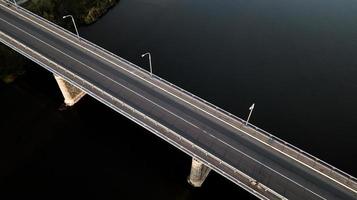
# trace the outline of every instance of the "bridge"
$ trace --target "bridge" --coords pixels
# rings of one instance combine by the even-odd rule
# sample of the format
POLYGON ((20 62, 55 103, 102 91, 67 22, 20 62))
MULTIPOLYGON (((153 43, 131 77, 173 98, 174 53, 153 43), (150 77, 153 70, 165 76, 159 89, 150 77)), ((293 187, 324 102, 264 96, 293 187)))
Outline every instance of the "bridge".
POLYGON ((283 199, 328 200, 336 199, 345 200, 357 200, 357 179, 261 129, 221 109, 155 75, 151 74, 137 66, 74 34, 8 1, 0 1, 0 41, 38 64, 53 73, 65 99, 67 105, 72 106, 86 93, 140 125, 192 157, 192 165, 188 180, 195 187, 200 187, 212 169, 244 189, 261 199, 283 199))

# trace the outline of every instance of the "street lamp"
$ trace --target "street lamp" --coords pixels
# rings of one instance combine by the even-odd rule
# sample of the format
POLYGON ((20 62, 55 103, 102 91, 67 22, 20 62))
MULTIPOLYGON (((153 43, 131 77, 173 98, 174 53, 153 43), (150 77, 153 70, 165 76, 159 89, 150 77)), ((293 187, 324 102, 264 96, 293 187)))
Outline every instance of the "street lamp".
POLYGON ((63 16, 63 20, 64 19, 68 17, 70 17, 71 18, 74 25, 75 29, 78 39, 80 39, 80 38, 76 24, 74 19, 72 15, 65 15, 67 16, 63 16))
POLYGON ((246 121, 246 125, 248 125, 249 120, 251 116, 253 110, 255 106, 255 103, 253 103, 249 109, 250 111, 248 117, 246 121))
POLYGON ((150 69, 150 74, 151 78, 153 74, 152 71, 152 66, 151 55, 148 51, 147 53, 140 55, 143 57, 147 55, 148 55, 149 59, 150 69))

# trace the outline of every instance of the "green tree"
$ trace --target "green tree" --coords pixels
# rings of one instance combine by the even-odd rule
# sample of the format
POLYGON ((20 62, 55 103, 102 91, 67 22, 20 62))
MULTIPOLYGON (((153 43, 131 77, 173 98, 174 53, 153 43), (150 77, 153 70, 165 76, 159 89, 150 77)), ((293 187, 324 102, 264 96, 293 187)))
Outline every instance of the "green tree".
MULTIPOLYGON (((61 25, 68 28, 72 27, 71 21, 67 20, 63 20, 62 16, 69 14, 71 14, 75 17, 78 24, 89 24, 93 23, 101 16, 111 7, 115 5, 119 0, 31 0, 26 3, 23 6, 29 10, 51 21, 61 25)), ((26 59, 21 55, 11 50, 4 45, 0 45, 0 79, 6 82, 11 82, 18 76, 24 73, 24 66, 26 63, 26 59)))

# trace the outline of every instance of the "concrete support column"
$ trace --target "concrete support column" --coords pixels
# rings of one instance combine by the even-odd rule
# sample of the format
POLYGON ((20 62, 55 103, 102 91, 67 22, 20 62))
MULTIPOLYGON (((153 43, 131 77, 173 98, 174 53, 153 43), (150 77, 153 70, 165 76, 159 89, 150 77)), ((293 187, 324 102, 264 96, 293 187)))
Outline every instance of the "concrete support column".
POLYGON ((209 173, 211 169, 198 160, 194 158, 192 158, 192 163, 190 175, 188 178, 188 181, 192 186, 197 187, 201 187, 201 186, 205 180, 209 173))
POLYGON ((85 94, 85 92, 78 88, 66 81, 62 78, 60 76, 54 75, 55 78, 58 84, 63 95, 65 100, 64 101, 67 106, 72 106, 82 98, 85 94))

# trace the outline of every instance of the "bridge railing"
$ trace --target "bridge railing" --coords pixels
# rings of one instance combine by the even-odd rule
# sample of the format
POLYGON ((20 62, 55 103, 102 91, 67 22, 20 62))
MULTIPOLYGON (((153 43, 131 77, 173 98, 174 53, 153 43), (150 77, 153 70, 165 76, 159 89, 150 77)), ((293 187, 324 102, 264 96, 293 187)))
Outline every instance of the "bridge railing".
MULTIPOLYGON (((24 55, 36 63, 53 73, 59 75, 65 79, 65 80, 89 94, 99 101, 117 111, 158 136, 190 155, 198 159, 225 177, 241 186, 254 195, 263 199, 269 200, 264 194, 271 195, 281 200, 287 200, 285 197, 266 186, 258 182, 254 179, 237 169, 233 166, 219 158, 212 153, 201 147, 195 144, 189 140, 163 125, 131 106, 98 87, 58 64, 36 52, 26 46, 21 44, 21 48, 9 43, 0 37, 0 41, 10 46, 15 50, 24 55), (176 139, 182 143, 182 147, 179 142, 163 134, 164 132, 172 134, 176 139), (237 175, 237 173, 244 179, 234 179, 232 174, 237 175), (212 159, 219 165, 214 165, 206 160, 212 159), (127 113, 131 112, 141 117, 141 119, 127 113), (112 102, 104 99, 103 96, 109 97, 112 102), (41 57, 44 61, 39 60, 36 56, 41 57), (256 190, 250 187, 255 186, 259 190, 256 190), (157 131, 159 127, 164 131, 157 131), (228 168, 229 171, 224 170, 221 168, 228 168), (188 147, 194 150, 194 151, 189 151, 188 147), (33 54, 25 52, 24 49, 33 54), (143 121, 147 119, 150 123, 143 121), (153 127, 148 124, 154 124, 154 127, 153 127), (98 94, 92 90, 97 90, 98 94), (126 112, 123 108, 128 108, 126 112), (62 70, 64 72, 60 72, 58 69, 62 70), (198 154, 193 152, 197 150, 198 154), (117 106, 115 106, 115 103, 121 107, 117 106)), ((10 38, 9 36, 5 36, 10 38)))
MULTIPOLYGON (((261 133, 265 136, 292 149, 319 164, 329 169, 329 170, 344 176, 350 180, 357 182, 357 178, 356 178, 349 174, 327 163, 291 144, 250 123, 248 123, 248 126, 257 131, 261 133)), ((246 121, 223 109, 189 92, 166 80, 154 74, 152 76, 157 79, 163 82, 193 98, 217 110, 222 113, 227 115, 236 120, 244 124, 246 123, 246 121)), ((80 37, 80 40, 88 45, 92 46, 101 50, 106 53, 123 62, 129 65, 146 74, 150 75, 149 71, 148 71, 129 61, 124 59, 113 53, 89 41, 84 38, 80 37)), ((5 2, 13 4, 16 8, 28 14, 45 23, 48 23, 57 28, 65 32, 75 39, 79 37, 78 36, 66 29, 48 20, 47 20, 40 16, 22 7, 14 5, 13 2, 8 0, 4 0, 5 2)))

